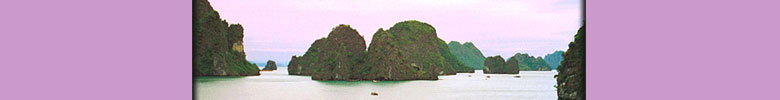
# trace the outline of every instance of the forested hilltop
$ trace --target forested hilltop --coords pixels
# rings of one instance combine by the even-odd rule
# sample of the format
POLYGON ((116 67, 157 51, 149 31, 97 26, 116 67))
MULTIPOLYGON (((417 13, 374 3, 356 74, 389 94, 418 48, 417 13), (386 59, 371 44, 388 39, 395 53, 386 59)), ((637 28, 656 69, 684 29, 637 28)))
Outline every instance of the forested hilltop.
POLYGON ((512 57, 515 57, 518 62, 519 66, 521 71, 547 71, 552 70, 545 60, 543 58, 539 57, 530 56, 530 55, 523 53, 517 53, 512 57))
POLYGON ((448 44, 450 52, 458 58, 458 60, 467 66, 473 69, 477 69, 480 70, 484 68, 484 63, 485 57, 479 49, 471 42, 466 42, 462 44, 460 42, 456 41, 451 41, 448 44))
POLYGON ((313 80, 433 80, 438 79, 438 75, 452 75, 459 72, 475 72, 472 68, 467 67, 462 63, 451 53, 449 47, 444 41, 437 37, 436 30, 429 24, 413 20, 396 23, 397 24, 387 30, 378 29, 374 35, 367 51, 362 36, 348 25, 340 25, 335 28, 329 33, 328 37, 320 39, 314 42, 303 56, 293 56, 288 66, 288 74, 293 75, 311 75, 313 80))
POLYGON ((259 75, 259 68, 245 59, 245 54, 243 48, 243 27, 239 24, 229 24, 220 18, 219 14, 212 8, 208 1, 204 0, 194 0, 193 23, 193 64, 194 76, 236 76, 259 75))
POLYGON ((549 54, 545 55, 544 59, 547 63, 552 69, 556 69, 556 71, 559 65, 560 67, 560 63, 563 59, 563 56, 561 55, 565 52, 563 51, 556 51, 551 54, 549 54))

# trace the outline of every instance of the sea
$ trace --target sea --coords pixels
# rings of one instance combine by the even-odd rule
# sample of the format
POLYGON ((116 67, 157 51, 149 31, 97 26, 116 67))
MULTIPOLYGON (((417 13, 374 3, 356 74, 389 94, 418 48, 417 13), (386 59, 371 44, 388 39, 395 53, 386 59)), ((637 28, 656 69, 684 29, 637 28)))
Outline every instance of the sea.
POLYGON ((285 67, 279 67, 279 69, 274 71, 264 71, 258 76, 228 77, 194 77, 194 98, 197 100, 556 100, 557 98, 555 85, 556 81, 553 76, 558 73, 555 71, 520 71, 519 74, 483 74, 481 70, 476 70, 475 73, 458 73, 454 75, 439 76, 439 80, 386 81, 380 81, 376 82, 370 81, 323 81, 311 80, 311 76, 288 75, 285 67), (376 96, 371 94, 376 92, 376 96))

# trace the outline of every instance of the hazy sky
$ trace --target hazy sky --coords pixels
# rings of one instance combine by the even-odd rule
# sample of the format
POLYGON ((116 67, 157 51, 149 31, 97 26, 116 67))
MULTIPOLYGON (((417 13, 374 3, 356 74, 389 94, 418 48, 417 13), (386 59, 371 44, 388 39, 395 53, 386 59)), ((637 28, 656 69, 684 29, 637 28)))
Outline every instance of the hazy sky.
POLYGON ((437 31, 438 37, 446 41, 473 42, 482 52, 486 56, 500 55, 506 59, 518 52, 523 53, 528 53, 533 56, 541 56, 559 50, 566 50, 569 42, 573 40, 573 36, 581 24, 580 0, 423 0, 209 0, 214 9, 219 12, 221 17, 232 24, 242 24, 244 28, 244 43, 248 61, 263 62, 270 59, 277 61, 277 64, 287 64, 292 55, 303 55, 310 45, 317 39, 327 36, 331 29, 339 24, 347 24, 356 29, 366 40, 366 44, 370 43, 372 35, 380 28, 388 29, 395 23, 407 20, 418 20, 432 25, 437 31))

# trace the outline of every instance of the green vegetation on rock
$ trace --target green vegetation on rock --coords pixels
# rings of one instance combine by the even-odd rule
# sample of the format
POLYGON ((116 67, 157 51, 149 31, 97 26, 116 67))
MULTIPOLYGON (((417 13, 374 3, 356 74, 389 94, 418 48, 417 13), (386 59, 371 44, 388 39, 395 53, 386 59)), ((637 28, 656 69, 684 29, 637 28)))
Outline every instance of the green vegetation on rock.
POLYGON ((518 74, 519 72, 519 66, 517 58, 513 57, 512 57, 505 61, 500 55, 495 56, 487 57, 484 62, 484 66, 483 73, 488 74, 518 74))
POLYGON ((558 73, 555 77, 557 80, 557 94, 559 100, 584 100, 586 95, 585 92, 586 83, 585 80, 586 75, 585 58, 585 47, 586 41, 585 32, 585 26, 582 26, 578 31, 575 37, 574 41, 569 44, 569 48, 563 55, 563 60, 558 68, 558 73))
POLYGON ((193 59, 193 76, 236 76, 259 75, 259 68, 255 65, 246 60, 243 48, 243 27, 239 24, 229 24, 220 18, 219 14, 212 8, 208 1, 204 0, 194 0, 195 7, 193 13, 193 59))
POLYGON ((449 49, 451 53, 457 57, 459 61, 463 63, 465 65, 473 69, 483 69, 484 65, 485 57, 479 49, 475 47, 473 43, 469 42, 464 42, 466 43, 461 44, 457 41, 450 41, 452 42, 448 43, 449 49))
POLYGON ((446 75, 455 75, 455 73, 474 73, 474 68, 468 67, 453 54, 452 53, 449 48, 445 41, 439 39, 439 52, 444 58, 447 65, 446 66, 450 67, 455 70, 455 72, 451 72, 451 71, 446 75))
POLYGON ((373 36, 368 50, 365 49, 365 43, 362 37, 353 29, 346 25, 340 25, 332 30, 327 37, 315 41, 303 56, 293 56, 288 67, 288 73, 291 75, 312 75, 312 79, 317 80, 433 80, 438 79, 438 75, 450 75, 460 72, 473 72, 474 70, 466 66, 462 63, 451 53, 449 48, 444 41, 438 38, 436 34, 436 30, 429 24, 412 20, 397 23, 392 27, 387 30, 379 29, 373 36))
POLYGON ((265 66, 262 70, 276 70, 277 69, 277 65, 276 65, 275 61, 271 60, 268 60, 265 66))
POLYGON ((560 63, 563 59, 563 58, 562 54, 565 52, 563 51, 556 51, 551 54, 549 54, 545 55, 544 59, 547 64, 553 69, 557 69, 559 65, 560 67, 560 63))
POLYGON ((456 73, 459 68, 466 67, 455 58, 450 52, 445 42, 437 37, 436 31, 430 24, 412 20, 397 23, 388 30, 379 29, 374 35, 371 43, 368 49, 368 56, 365 66, 368 71, 364 78, 365 79, 394 80, 399 80, 438 79, 437 75, 450 75, 456 73))
POLYGON ((552 69, 550 67, 545 60, 540 57, 529 56, 528 54, 521 53, 517 53, 512 57, 516 57, 520 68, 520 70, 527 71, 548 71, 552 69))
POLYGON ((312 79, 319 80, 345 80, 352 79, 360 76, 354 75, 361 72, 352 71, 359 68, 365 54, 366 45, 363 37, 359 35, 357 31, 348 25, 342 24, 332 29, 327 38, 323 38, 316 40, 302 57, 293 57, 293 58, 288 66, 288 73, 292 75, 312 75, 312 79))

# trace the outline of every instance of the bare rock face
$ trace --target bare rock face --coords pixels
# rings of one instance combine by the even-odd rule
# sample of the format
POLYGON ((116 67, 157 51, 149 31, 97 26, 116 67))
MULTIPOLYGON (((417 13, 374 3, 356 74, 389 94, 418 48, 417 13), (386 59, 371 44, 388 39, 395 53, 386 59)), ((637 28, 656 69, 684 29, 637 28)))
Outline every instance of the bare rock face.
POLYGON ((204 0, 196 0, 193 2, 195 7, 193 13, 193 62, 194 76, 236 76, 259 75, 259 69, 256 65, 252 64, 246 60, 243 48, 243 27, 239 24, 229 24, 220 18, 218 13, 211 7, 208 1, 204 0))
POLYGON ((262 69, 265 70, 276 70, 277 68, 277 66, 275 62, 276 61, 268 60, 264 68, 262 69))
POLYGON ((487 57, 484 62, 485 69, 484 67, 483 72, 483 73, 488 74, 518 74, 519 72, 519 66, 518 62, 515 57, 513 57, 509 58, 505 63, 504 60, 501 56, 490 56, 492 57, 487 57))

